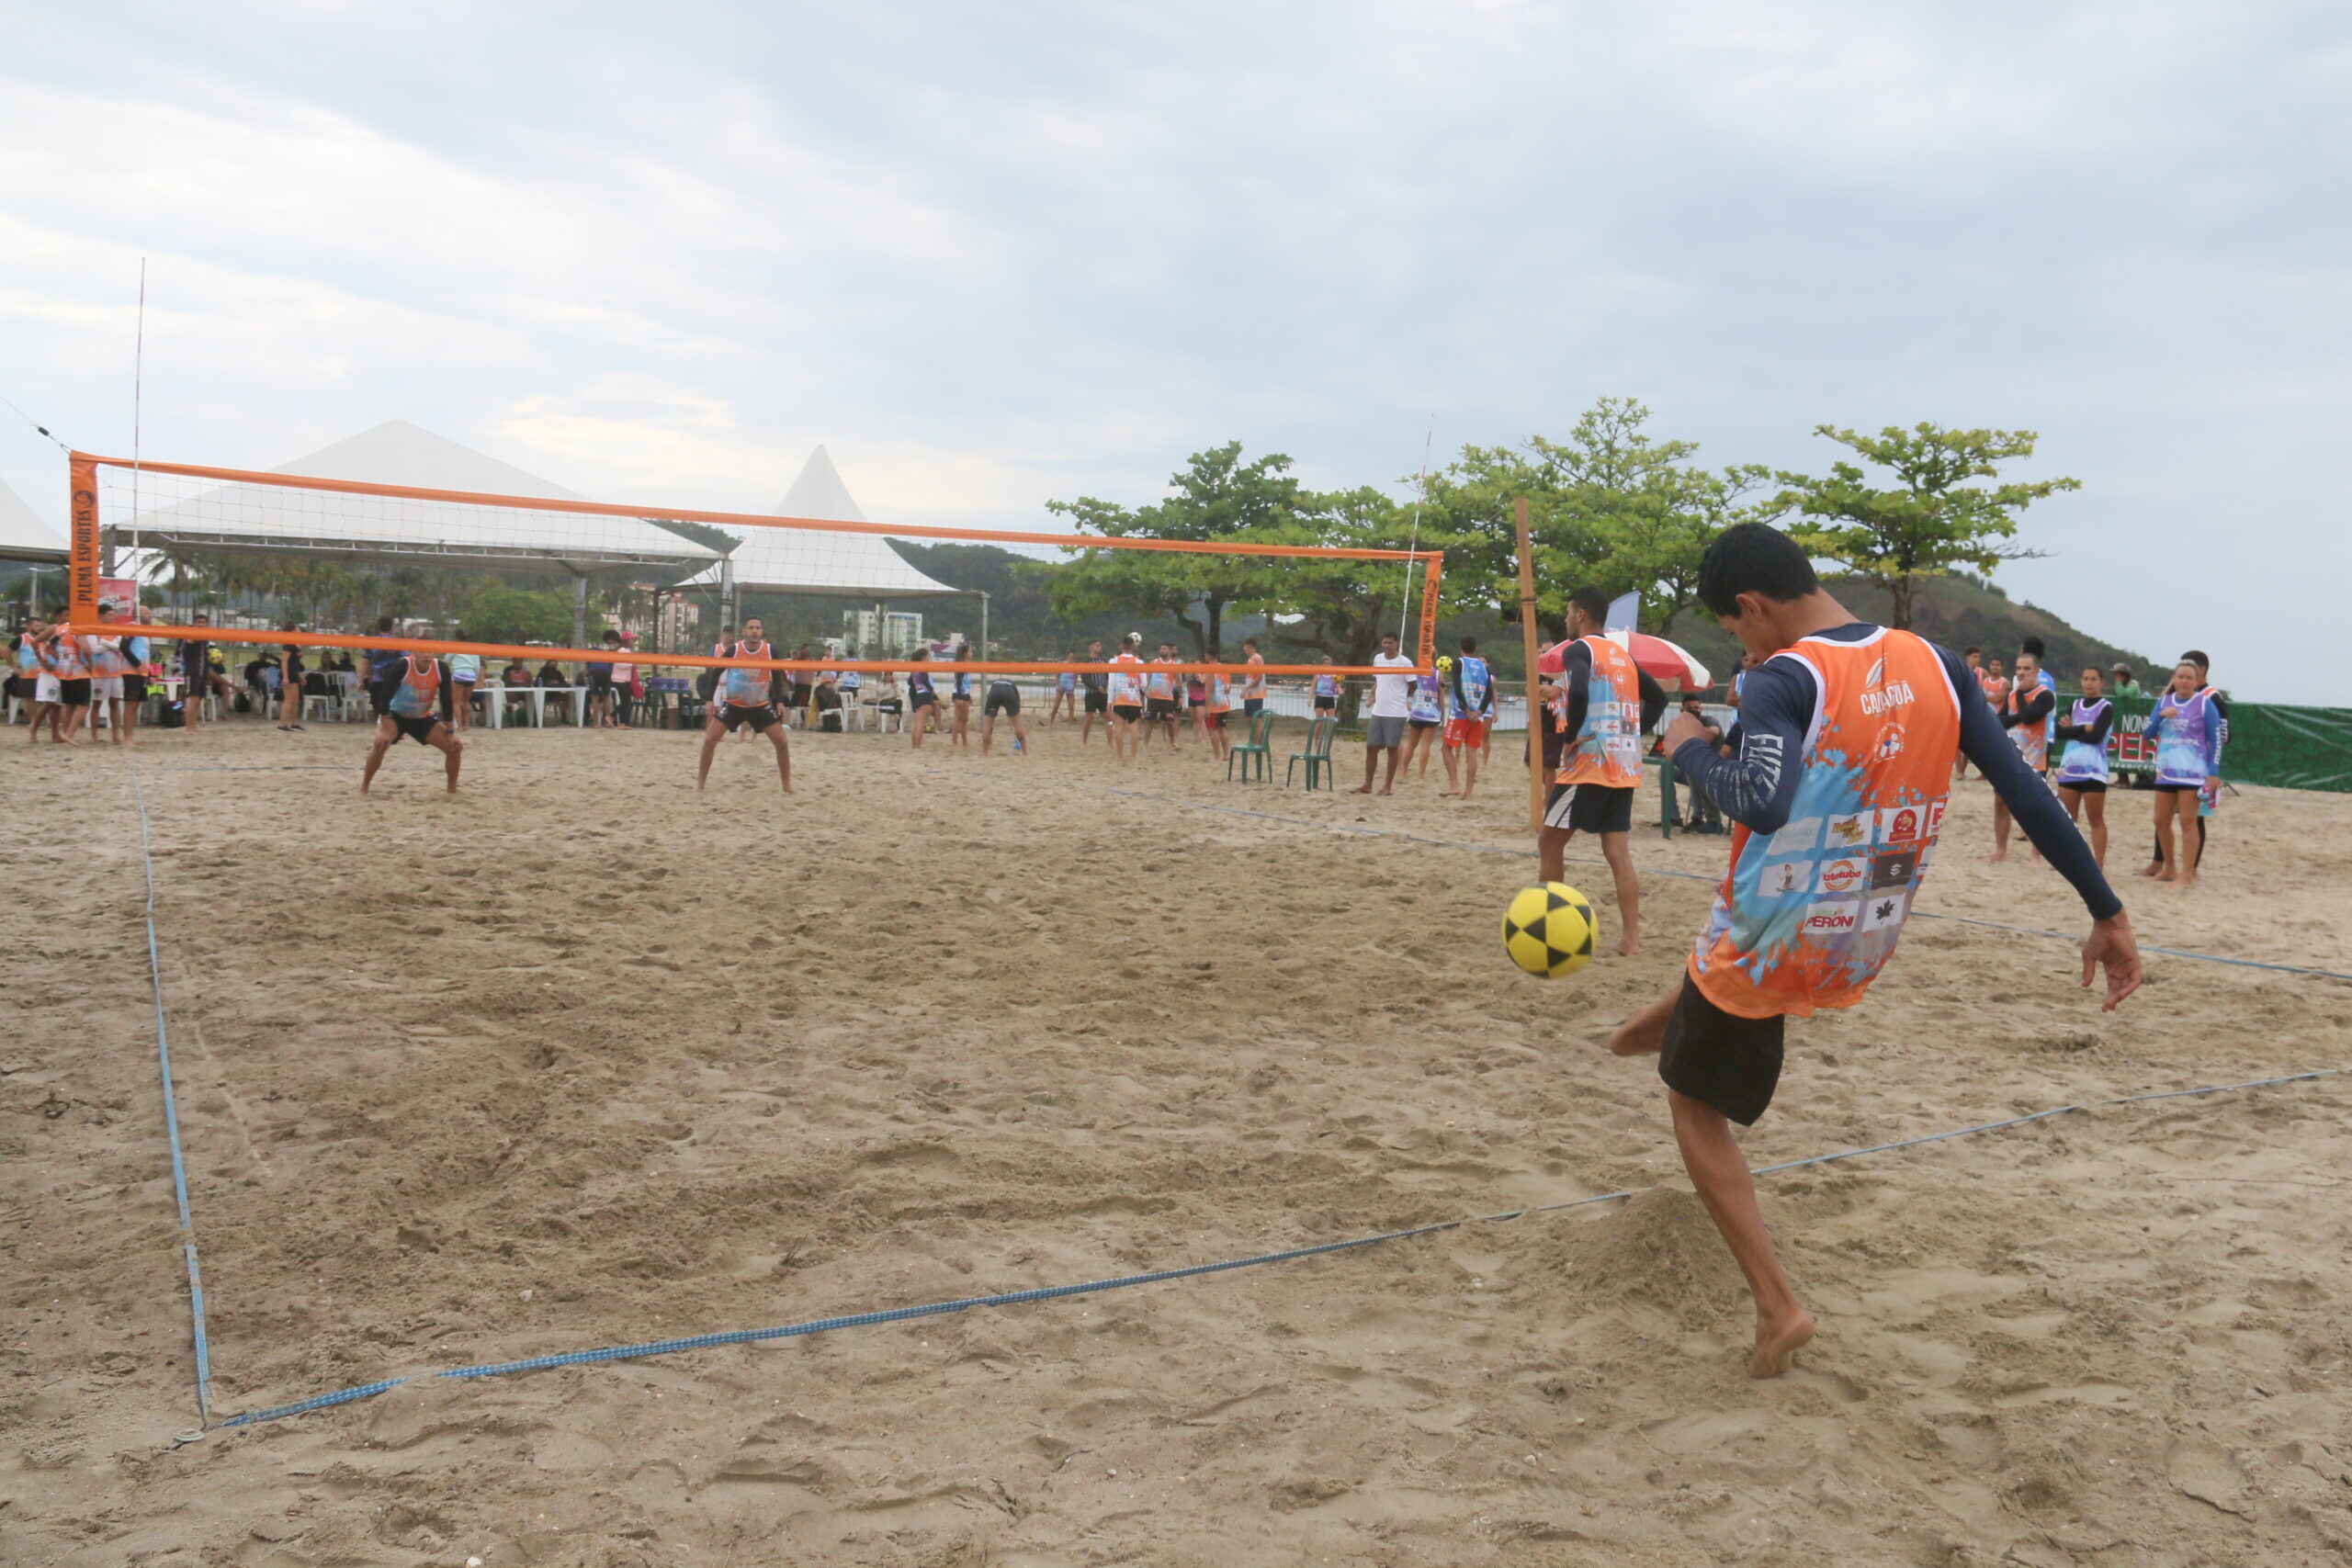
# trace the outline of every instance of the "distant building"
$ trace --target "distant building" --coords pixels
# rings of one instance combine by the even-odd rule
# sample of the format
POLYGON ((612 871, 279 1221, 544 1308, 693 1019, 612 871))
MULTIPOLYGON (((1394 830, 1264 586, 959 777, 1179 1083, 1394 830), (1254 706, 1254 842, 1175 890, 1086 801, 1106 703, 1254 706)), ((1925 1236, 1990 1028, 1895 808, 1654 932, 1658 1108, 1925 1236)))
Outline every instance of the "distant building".
POLYGON ((691 641, 695 640, 701 618, 700 605, 683 596, 674 596, 663 603, 658 615, 654 634, 658 648, 673 651, 687 649, 691 641))
POLYGON ((922 641, 922 616, 920 613, 862 609, 844 611, 842 618, 843 640, 858 649, 862 656, 869 658, 903 657, 922 641))

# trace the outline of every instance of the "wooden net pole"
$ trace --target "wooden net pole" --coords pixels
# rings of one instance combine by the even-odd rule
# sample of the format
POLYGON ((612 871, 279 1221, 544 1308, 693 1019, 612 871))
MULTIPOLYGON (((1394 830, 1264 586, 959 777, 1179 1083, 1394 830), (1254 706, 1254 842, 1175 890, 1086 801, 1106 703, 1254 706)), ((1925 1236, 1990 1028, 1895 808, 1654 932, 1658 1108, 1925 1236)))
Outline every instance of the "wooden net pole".
POLYGON ((1526 682, 1526 737, 1528 750, 1532 832, 1541 833, 1544 806, 1544 753, 1539 728, 1543 708, 1539 696, 1539 637, 1536 620, 1536 592, 1532 564, 1528 502, 1521 496, 1513 502, 1520 596, 1520 616, 1526 682))

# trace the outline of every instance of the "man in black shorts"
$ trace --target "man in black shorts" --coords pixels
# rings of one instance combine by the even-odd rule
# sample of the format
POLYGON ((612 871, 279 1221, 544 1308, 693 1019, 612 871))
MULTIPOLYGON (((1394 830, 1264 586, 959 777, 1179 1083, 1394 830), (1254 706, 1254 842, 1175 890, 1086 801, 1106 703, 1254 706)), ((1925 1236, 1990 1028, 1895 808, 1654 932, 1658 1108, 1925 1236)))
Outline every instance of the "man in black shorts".
POLYGON ((1563 880, 1566 846, 1579 831, 1596 838, 1611 873, 1621 929, 1617 953, 1631 957, 1641 949, 1640 885, 1629 848, 1633 801, 1643 775, 1642 745, 1667 705, 1664 691, 1604 629, 1610 598, 1600 589, 1587 585, 1570 593, 1566 612, 1567 641, 1551 706, 1562 746, 1538 840, 1540 878, 1546 883, 1563 880))
MULTIPOLYGON (((1108 713, 1108 674, 1086 672, 1080 676, 1083 696, 1083 716, 1081 727, 1081 746, 1088 742, 1096 716, 1103 716, 1107 735, 1111 728, 1108 713)), ((1086 662, 1102 663, 1103 659, 1100 638, 1089 642, 1086 662)))
POLYGON ((1012 748, 1015 753, 1025 754, 1025 728, 1021 714, 1021 697, 1017 687, 1010 675, 995 674, 989 677, 983 698, 983 722, 981 731, 981 751, 984 758, 991 750, 994 724, 1001 712, 1010 716, 1014 738, 1012 748))
MULTIPOLYGON (((706 724, 697 773, 697 791, 704 789, 715 751, 725 735, 745 726, 768 739, 775 749, 783 793, 790 794, 789 756, 785 727, 775 709, 777 671, 766 669, 734 666, 722 671, 706 724)), ((755 617, 743 623, 743 636, 718 657, 750 660, 773 660, 775 656, 763 635, 763 623, 755 617)))
POLYGON ((457 793, 464 747, 449 725, 454 689, 444 660, 401 652, 388 682, 385 709, 377 721, 377 730, 364 765, 359 793, 365 797, 390 750, 403 737, 444 752, 447 793, 457 793))
POLYGON ((1979 767, 2030 839, 2083 898, 2095 921, 2081 951, 2084 986, 2103 964, 2110 1011, 2141 984, 2141 960, 2122 907, 2055 799, 2023 761, 1957 657, 1908 633, 1859 622, 1820 585, 1804 547, 1764 524, 1730 527, 1704 553, 1698 578, 1699 601, 1759 660, 1746 680, 1733 751, 1720 752, 1700 717, 1680 714, 1664 736, 1677 767, 1737 822, 1727 876, 1677 987, 1623 1023, 1607 1043, 1618 1055, 1656 1055, 1684 1167, 1749 1286, 1758 1315, 1749 1374, 1766 1378, 1784 1371, 1815 1330, 1777 1261, 1731 1122, 1752 1123, 1770 1103, 1782 1065, 1785 1017, 1856 1005, 1891 955, 1937 841, 1957 749, 1979 767))

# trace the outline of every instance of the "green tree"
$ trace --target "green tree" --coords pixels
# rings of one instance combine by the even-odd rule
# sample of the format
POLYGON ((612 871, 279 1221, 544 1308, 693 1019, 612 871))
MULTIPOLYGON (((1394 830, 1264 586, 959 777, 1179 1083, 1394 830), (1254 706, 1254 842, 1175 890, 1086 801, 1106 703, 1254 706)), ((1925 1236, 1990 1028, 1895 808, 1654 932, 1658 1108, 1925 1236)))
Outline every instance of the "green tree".
MULTIPOLYGON (((1280 573, 1268 576, 1266 594, 1245 601, 1242 607, 1270 616, 1268 636, 1279 650, 1321 655, 1318 661, 1358 666, 1367 664, 1383 634, 1399 633, 1410 650, 1423 576, 1417 563, 1408 570, 1406 562, 1290 558, 1280 573)), ((1265 541, 1334 548, 1403 549, 1413 547, 1416 525, 1412 508, 1373 486, 1303 497, 1295 515, 1265 541)), ((1352 682, 1342 690, 1340 716, 1352 723, 1361 694, 1352 682)), ((1424 548, 1430 543, 1426 515, 1418 534, 1424 548)))
POLYGON ((1708 543, 1728 525, 1752 517, 1774 515, 1782 508, 1751 499, 1770 471, 1751 465, 1710 471, 1694 462, 1697 443, 1653 437, 1646 429, 1653 412, 1635 399, 1605 397, 1581 415, 1565 440, 1532 435, 1520 447, 1465 446, 1459 459, 1429 481, 1429 505, 1448 538, 1447 570, 1449 605, 1465 610, 1490 609, 1515 622, 1518 593, 1513 500, 1523 495, 1529 501, 1531 544, 1540 618, 1556 624, 1570 591, 1589 583, 1610 593, 1642 592, 1644 626, 1664 632, 1696 596, 1697 567, 1708 543))
POLYGON ((572 606, 571 597, 560 592, 517 588, 492 579, 477 581, 464 600, 460 618, 469 640, 503 643, 548 642, 568 645, 571 634, 572 606))
POLYGON ((1968 566, 1989 571, 2001 562, 2041 554, 2015 545, 2018 513, 2037 500, 2082 487, 2072 478, 1972 486, 1968 479, 1998 479, 2001 462, 2031 457, 2039 439, 2036 432, 1947 428, 1924 421, 1908 429, 1889 425, 1874 437, 1822 423, 1815 431, 1893 473, 1894 485, 1878 489, 1858 464, 1838 460, 1824 479, 1781 472, 1781 502, 1804 516, 1789 532, 1812 552, 1887 582, 1892 600, 1892 626, 1910 627, 1918 578, 1968 566))
MULTIPOLYGON (((1290 563, 1195 552, 1098 549, 1086 552, 1052 573, 1049 591, 1055 614, 1071 623, 1110 611, 1171 617, 1192 633, 1198 659, 1222 658, 1224 616, 1227 607, 1264 597, 1290 563)), ((1286 456, 1272 453, 1244 464, 1240 441, 1192 455, 1185 468, 1170 477, 1170 496, 1158 503, 1132 510, 1092 497, 1046 502, 1048 510, 1071 519, 1082 531, 1109 537, 1237 542, 1280 534, 1295 521, 1304 495, 1286 456)))

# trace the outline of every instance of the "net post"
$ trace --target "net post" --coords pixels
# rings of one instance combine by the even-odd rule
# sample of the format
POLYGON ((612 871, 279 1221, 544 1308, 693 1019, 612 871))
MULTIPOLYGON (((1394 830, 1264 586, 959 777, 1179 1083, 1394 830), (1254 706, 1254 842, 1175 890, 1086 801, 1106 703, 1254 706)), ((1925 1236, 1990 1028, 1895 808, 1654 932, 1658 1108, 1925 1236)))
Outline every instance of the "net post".
POLYGON ((1420 630, 1417 662, 1425 669, 1435 670, 1437 626, 1442 563, 1442 555, 1432 555, 1427 561, 1420 630))
POLYGON ((1520 614, 1526 682, 1526 735, 1528 750, 1532 832, 1541 833, 1544 802, 1542 746, 1538 724, 1543 708, 1539 697, 1538 648, 1539 638, 1536 624, 1536 592, 1532 564, 1528 501, 1522 496, 1514 499, 1513 509, 1520 594, 1520 614))
POLYGON ((70 546, 67 592, 67 619, 77 626, 96 624, 101 561, 99 505, 96 476, 97 459, 76 450, 69 455, 69 491, 70 546))

